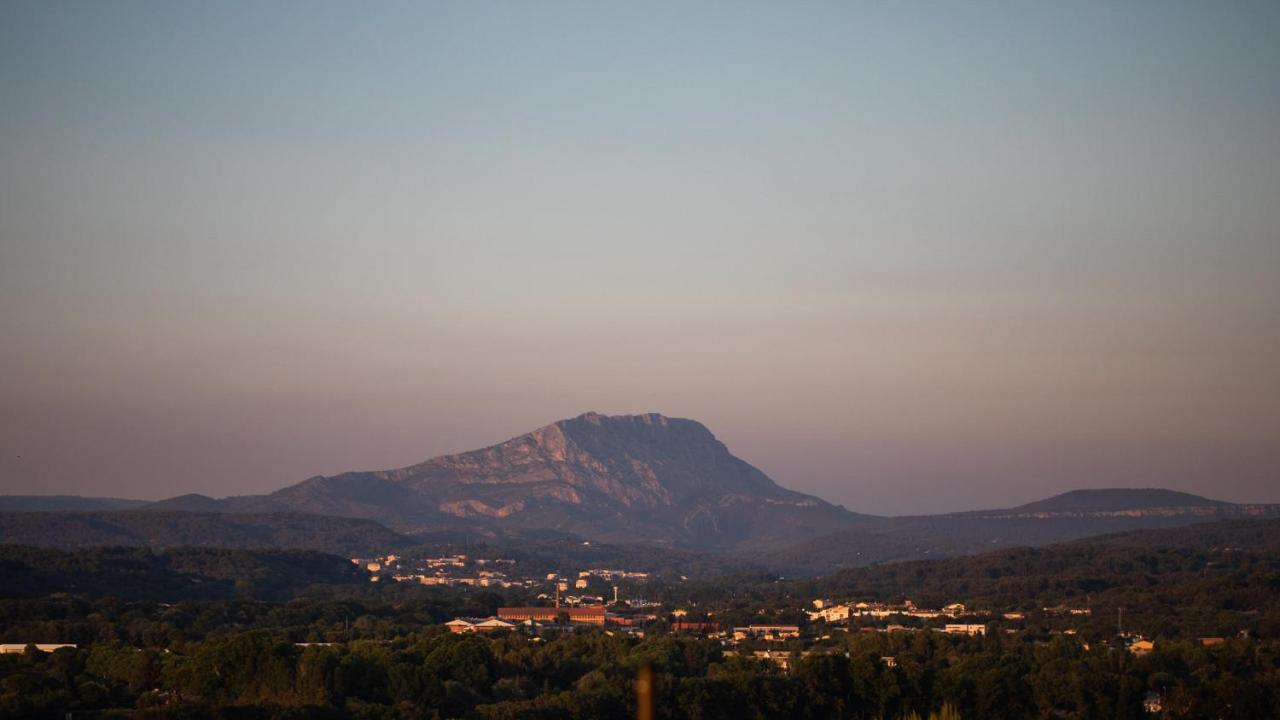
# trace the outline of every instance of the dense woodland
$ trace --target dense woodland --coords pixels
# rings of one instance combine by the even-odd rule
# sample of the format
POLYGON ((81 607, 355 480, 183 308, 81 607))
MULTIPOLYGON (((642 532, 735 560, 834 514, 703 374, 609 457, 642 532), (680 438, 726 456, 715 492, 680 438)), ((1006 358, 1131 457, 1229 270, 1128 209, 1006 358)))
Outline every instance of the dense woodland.
MULTIPOLYGON (((485 616, 501 605, 534 601, 527 592, 374 584, 346 559, 314 553, 187 549, 158 553, 139 548, 64 552, 0 547, 0 642, 76 643, 79 649, 0 655, 0 717, 187 717, 308 718, 347 717, 590 718, 634 715, 634 675, 644 663, 657 671, 659 718, 1142 718, 1144 699, 1159 696, 1165 718, 1280 718, 1280 554, 1266 524, 1243 523, 1200 528, 1153 541, 1147 533, 1037 549, 1007 550, 976 557, 861 568, 820 579, 788 580, 762 572, 727 573, 708 581, 669 574, 648 589, 664 606, 643 639, 588 628, 536 638, 510 632, 492 636, 447 634, 440 623, 456 616, 485 616), (809 623, 803 610, 817 597, 892 601, 910 598, 923 607, 952 601, 995 614, 987 637, 955 637, 925 629, 878 633, 885 623, 857 621, 848 628, 809 623), (797 622, 807 638, 778 646, 797 652, 791 671, 750 657, 732 656, 718 640, 672 636, 664 613, 677 606, 727 625, 797 622), (1154 639, 1154 653, 1135 657, 1117 637, 1118 608, 1125 608, 1125 629, 1154 639), (1089 617, 1044 614, 1043 607, 1090 607, 1089 617), (1017 622, 998 619, 1011 610, 1027 615, 1017 622), (1206 635, 1225 639, 1210 648, 1198 640, 1206 635)), ((755 645, 734 648, 748 656, 755 645)))
POLYGON ((196 546, 241 549, 305 549, 350 556, 378 550, 389 551, 413 544, 413 540, 370 520, 312 515, 300 513, 222 514, 149 509, 87 512, 0 512, 0 544, 26 545, 70 549, 97 546, 175 547, 196 546))

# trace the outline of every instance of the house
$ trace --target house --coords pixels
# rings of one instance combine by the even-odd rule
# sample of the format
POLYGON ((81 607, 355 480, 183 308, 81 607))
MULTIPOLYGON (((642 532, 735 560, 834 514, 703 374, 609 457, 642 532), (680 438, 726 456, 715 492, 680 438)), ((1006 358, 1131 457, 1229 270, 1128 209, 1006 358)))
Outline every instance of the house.
POLYGON ((1154 692, 1148 692, 1145 697, 1143 703, 1145 712, 1152 714, 1160 713, 1163 708, 1162 696, 1158 693, 1154 692))
POLYGON ((970 636, 985 635, 987 630, 986 625, 982 624, 946 624, 943 631, 948 634, 961 634, 970 636))
POLYGON ((1202 637, 1197 639, 1203 647, 1211 647, 1221 645, 1225 643, 1225 638, 1221 637, 1202 637))
POLYGON ((1144 656, 1150 653, 1154 650, 1154 645, 1153 641, 1146 639, 1136 639, 1128 644, 1128 651, 1137 656, 1144 656))
POLYGON ((461 618, 457 618, 444 624, 451 633, 461 633, 474 632, 475 623, 473 621, 461 618))
POLYGON ((882 656, 880 659, 885 666, 889 668, 893 668, 897 666, 896 657, 892 656, 882 656))

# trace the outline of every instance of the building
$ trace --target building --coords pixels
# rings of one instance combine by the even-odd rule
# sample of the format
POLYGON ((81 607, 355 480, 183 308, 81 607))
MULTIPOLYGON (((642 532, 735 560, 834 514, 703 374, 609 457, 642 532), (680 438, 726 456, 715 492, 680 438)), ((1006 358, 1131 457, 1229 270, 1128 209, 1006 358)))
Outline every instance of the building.
POLYGON ((734 639, 739 640, 751 638, 772 641, 781 641, 800 637, 799 627, 790 625, 780 626, 754 626, 734 628, 734 639))
POLYGON ((59 649, 68 648, 74 649, 78 646, 74 644, 38 643, 7 643, 5 644, 0 644, 0 654, 21 654, 30 646, 34 646, 38 651, 45 652, 52 652, 59 649))
POLYGON ((821 620, 830 623, 846 621, 850 618, 851 610, 849 605, 828 605, 827 606, 808 613, 810 620, 815 621, 821 620))
POLYGON ((957 624, 946 624, 943 631, 949 634, 961 634, 970 636, 985 635, 987 629, 985 624, 968 624, 961 623, 957 624))
POLYGON ((1137 656, 1143 656, 1151 653, 1154 649, 1154 645, 1153 641, 1146 639, 1137 639, 1129 643, 1127 650, 1137 656))
POLYGON ((592 606, 568 607, 499 607, 497 617, 503 620, 519 622, 529 620, 540 622, 556 623, 561 616, 567 616, 570 623, 601 625, 605 625, 605 608, 601 604, 592 606))
MULTIPOLYGON (((752 655, 757 659, 767 661, 778 665, 781 669, 789 671, 791 669, 794 659, 792 653, 787 651, 757 650, 752 655)), ((809 655, 807 652, 802 655, 809 655)))
POLYGON ((673 632, 681 632, 701 634, 708 633, 713 633, 719 631, 719 624, 712 622, 703 622, 677 621, 672 623, 671 627, 673 632))
POLYGON ((444 624, 453 633, 489 632, 514 629, 516 624, 494 617, 484 618, 485 619, 469 618, 458 618, 444 624))

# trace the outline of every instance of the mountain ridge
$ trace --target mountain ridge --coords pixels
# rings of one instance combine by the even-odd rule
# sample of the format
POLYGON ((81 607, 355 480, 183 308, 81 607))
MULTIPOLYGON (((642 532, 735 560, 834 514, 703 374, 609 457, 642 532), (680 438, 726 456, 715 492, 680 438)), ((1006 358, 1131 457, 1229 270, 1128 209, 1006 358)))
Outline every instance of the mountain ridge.
POLYGON ((604 541, 640 541, 710 549, 725 549, 775 543, 874 520, 812 496, 782 487, 758 469, 734 455, 701 422, 654 413, 614 416, 588 412, 480 449, 435 457, 403 468, 312 477, 266 495, 230 497, 218 500, 192 494, 155 503, 151 508, 220 512, 295 512, 373 519, 397 531, 414 532, 468 524, 526 529, 550 529, 604 541))
MULTIPOLYGON (((816 497, 783 487, 734 454, 700 422, 653 413, 613 416, 591 412, 552 423, 488 447, 440 456, 400 468, 314 476, 268 494, 214 498, 192 493, 145 505, 136 512, 181 512, 207 516, 292 514, 373 521, 391 533, 445 536, 478 532, 494 535, 547 532, 610 543, 636 543, 746 555, 759 553, 795 567, 836 568, 894 560, 953 555, 1015 545, 1037 545, 1148 527, 1172 527, 1221 518, 1276 516, 1278 505, 1239 505, 1160 488, 1111 488, 1075 490, 1011 508, 924 516, 880 517, 855 513, 816 497)), ((51 498, 47 503, 75 508, 75 499, 51 498)), ((19 497, 16 505, 41 508, 41 502, 19 497)), ((244 536, 244 528, 227 528, 231 538, 244 536)), ((0 516, 0 531, 18 521, 0 516)), ((145 521, 130 519, 129 528, 144 528, 145 521)), ((92 508, 98 499, 83 499, 92 508)))

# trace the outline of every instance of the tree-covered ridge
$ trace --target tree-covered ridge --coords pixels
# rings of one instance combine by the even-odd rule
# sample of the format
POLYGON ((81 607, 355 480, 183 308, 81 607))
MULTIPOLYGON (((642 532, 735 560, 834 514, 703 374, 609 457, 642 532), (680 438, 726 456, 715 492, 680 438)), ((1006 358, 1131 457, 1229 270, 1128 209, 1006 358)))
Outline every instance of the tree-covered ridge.
MULTIPOLYGON (((794 621, 804 617, 799 607, 814 597, 886 601, 908 597, 922 607, 938 607, 955 601, 997 617, 1006 612, 1027 612, 1031 623, 1041 619, 1043 608, 1063 605, 1091 608, 1091 616, 1073 618, 1069 624, 1080 632, 1092 630, 1096 639, 1115 633, 1122 607, 1128 628, 1171 637, 1191 637, 1251 632, 1280 640, 1280 520, 1218 522, 1174 530, 1150 530, 1040 548, 1016 548, 967 557, 897 563, 845 570, 824 578, 777 582, 765 575, 741 577, 726 594, 723 581, 701 583, 682 588, 677 596, 702 604, 721 604, 738 621, 769 618, 752 613, 765 606, 794 621)), ((1067 628, 1067 621, 1045 618, 1048 627, 1067 628)))
POLYGON ((198 546, 229 548, 281 548, 312 550, 350 556, 390 550, 411 543, 409 539, 373 521, 296 513, 228 514, 140 509, 136 510, 89 512, 22 512, 0 513, 0 544, 28 545, 68 549, 98 546, 138 546, 161 547, 198 546))
POLYGON ((249 598, 287 599, 314 585, 368 585, 368 575, 344 558, 311 551, 295 550, 231 550, 208 548, 179 548, 159 553, 146 548, 100 548, 66 551, 18 546, 0 546, 0 583, 4 597, 35 597, 56 593, 70 593, 88 596, 161 600, 249 598))

